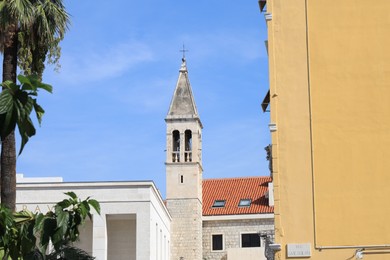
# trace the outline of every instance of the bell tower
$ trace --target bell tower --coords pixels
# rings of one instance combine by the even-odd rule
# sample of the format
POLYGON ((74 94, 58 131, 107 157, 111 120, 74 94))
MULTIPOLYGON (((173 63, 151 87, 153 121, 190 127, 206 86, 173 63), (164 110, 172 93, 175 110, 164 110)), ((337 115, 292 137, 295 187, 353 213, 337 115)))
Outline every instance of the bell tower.
POLYGON ((172 217, 171 255, 171 259, 178 260, 202 260, 202 170, 202 143, 201 138, 202 124, 199 117, 189 81, 185 57, 183 57, 178 79, 169 109, 167 117, 165 119, 167 127, 166 138, 166 148, 166 197, 167 207, 172 217))

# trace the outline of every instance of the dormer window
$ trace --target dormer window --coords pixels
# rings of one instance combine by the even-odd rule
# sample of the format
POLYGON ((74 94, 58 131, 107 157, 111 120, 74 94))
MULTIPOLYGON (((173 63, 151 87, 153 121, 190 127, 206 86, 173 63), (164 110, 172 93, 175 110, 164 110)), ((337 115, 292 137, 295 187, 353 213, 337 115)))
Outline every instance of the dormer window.
POLYGON ((251 199, 241 199, 238 205, 240 207, 249 207, 251 204, 251 199))
POLYGON ((225 207, 226 200, 215 200, 212 207, 215 208, 220 208, 225 207))

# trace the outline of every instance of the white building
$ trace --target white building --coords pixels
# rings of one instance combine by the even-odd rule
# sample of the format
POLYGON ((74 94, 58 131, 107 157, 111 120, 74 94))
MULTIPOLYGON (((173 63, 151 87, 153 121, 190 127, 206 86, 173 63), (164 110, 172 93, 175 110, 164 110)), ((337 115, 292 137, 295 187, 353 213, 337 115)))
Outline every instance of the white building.
POLYGON ((95 256, 97 260, 123 260, 128 259, 147 260, 212 260, 264 259, 264 242, 260 236, 272 233, 274 224, 273 207, 272 199, 267 197, 270 177, 258 177, 202 180, 202 124, 198 114, 189 80, 186 62, 183 58, 174 94, 165 120, 167 125, 166 136, 167 155, 166 160, 166 199, 165 203, 152 181, 106 182, 63 183, 61 178, 24 178, 18 175, 17 194, 17 210, 27 208, 33 211, 43 211, 51 210, 52 206, 65 197, 64 192, 73 191, 81 198, 92 197, 101 203, 101 215, 94 214, 92 223, 86 223, 81 235, 81 241, 78 246, 95 256))
POLYGON ((133 181, 129 182, 85 182, 79 183, 51 182, 17 183, 17 210, 27 209, 31 211, 44 213, 52 209, 54 204, 66 198, 65 192, 74 191, 82 200, 90 196, 99 201, 101 208, 101 215, 93 214, 93 222, 87 222, 80 233, 81 240, 78 246, 93 255, 99 260, 129 259, 133 260, 137 259, 164 260, 170 259, 170 232, 171 218, 162 200, 160 195, 152 181, 133 181))

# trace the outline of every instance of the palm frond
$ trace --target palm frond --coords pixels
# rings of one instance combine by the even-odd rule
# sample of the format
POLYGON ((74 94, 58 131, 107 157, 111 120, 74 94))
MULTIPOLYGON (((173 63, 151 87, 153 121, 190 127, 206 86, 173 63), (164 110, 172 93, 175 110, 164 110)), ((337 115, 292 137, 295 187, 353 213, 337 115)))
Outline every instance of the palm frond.
POLYGON ((51 33, 57 37, 61 38, 61 40, 64 36, 64 35, 68 28, 69 22, 69 15, 66 11, 62 3, 63 2, 58 0, 54 1, 46 0, 44 4, 43 5, 44 10, 49 23, 51 33))
POLYGON ((21 24, 29 24, 33 21, 34 17, 34 13, 33 6, 30 0, 8 0, 6 5, 8 6, 9 15, 14 19, 19 20, 17 21, 21 24))
POLYGON ((32 23, 34 19, 34 13, 33 6, 30 0, 2 0, 0 3, 0 51, 2 52, 6 41, 9 36, 7 33, 9 26, 15 24, 15 20, 19 24, 25 26, 32 23))

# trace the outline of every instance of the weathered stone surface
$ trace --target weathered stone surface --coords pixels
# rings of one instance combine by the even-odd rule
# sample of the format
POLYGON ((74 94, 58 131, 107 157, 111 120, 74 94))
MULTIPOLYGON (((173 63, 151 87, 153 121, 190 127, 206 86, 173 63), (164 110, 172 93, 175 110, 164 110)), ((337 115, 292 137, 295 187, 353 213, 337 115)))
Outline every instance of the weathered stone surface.
POLYGON ((202 243, 203 247, 203 259, 212 260, 219 260, 226 259, 227 255, 226 249, 230 248, 241 248, 241 233, 255 233, 267 231, 272 231, 274 228, 274 219, 249 219, 247 220, 233 220, 203 221, 203 228, 202 233, 203 239, 202 243), (212 234, 222 234, 223 236, 224 249, 221 251, 212 251, 212 234))
POLYGON ((171 259, 185 259, 198 260, 202 259, 202 205, 198 199, 176 199, 174 200, 167 200, 167 206, 172 217, 171 229, 172 233, 171 238, 172 243, 171 246, 171 259))

